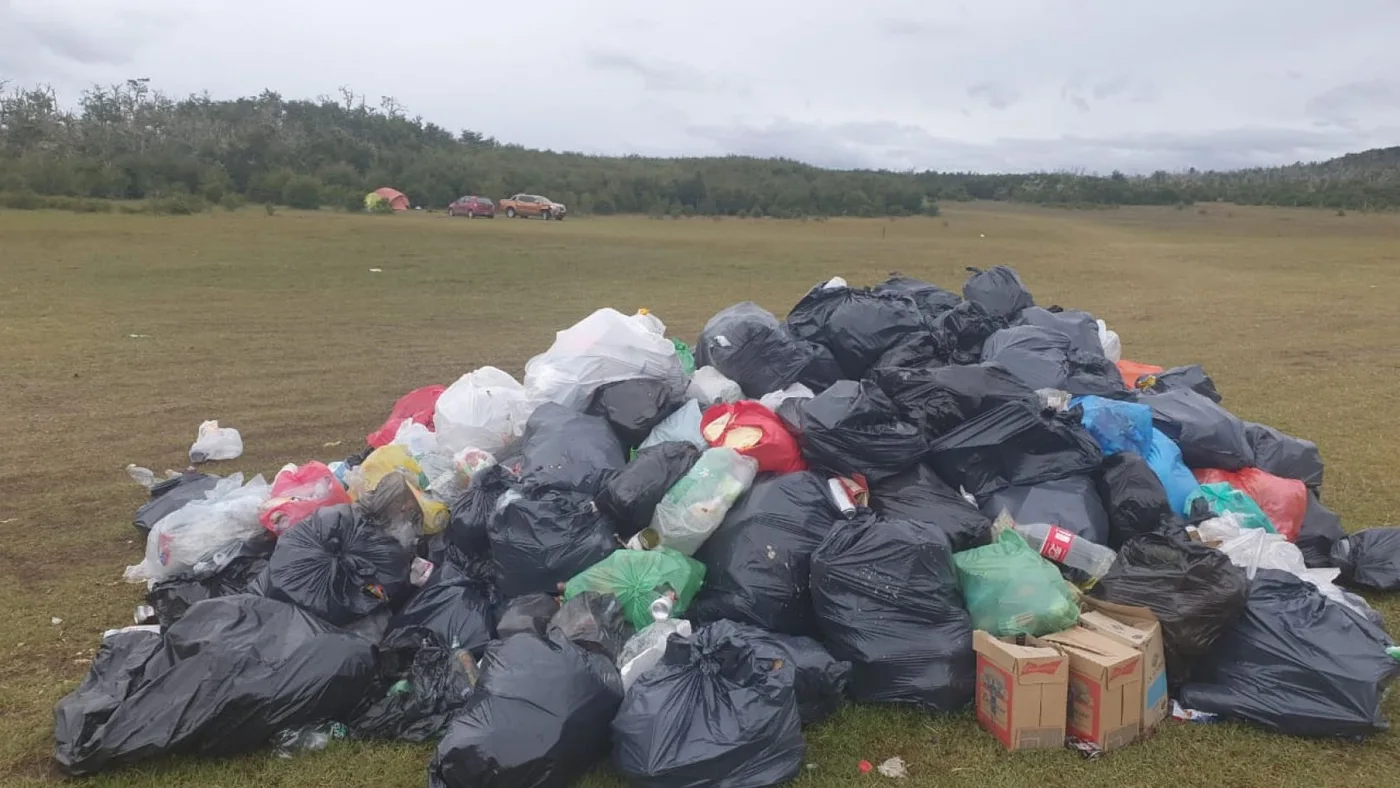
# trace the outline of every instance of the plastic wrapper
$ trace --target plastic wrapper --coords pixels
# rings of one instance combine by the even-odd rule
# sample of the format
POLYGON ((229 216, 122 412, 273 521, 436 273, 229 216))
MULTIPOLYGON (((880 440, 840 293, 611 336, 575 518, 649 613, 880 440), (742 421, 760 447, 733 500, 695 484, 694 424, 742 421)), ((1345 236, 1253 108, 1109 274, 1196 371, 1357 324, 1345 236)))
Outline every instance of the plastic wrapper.
POLYGON ((932 330, 952 364, 961 365, 977 364, 981 359, 982 350, 987 339, 998 330, 1008 327, 1007 320, 1003 317, 993 314, 979 304, 969 301, 965 301, 953 309, 940 315, 933 323, 932 330))
POLYGON ((785 401, 791 399, 809 399, 815 396, 814 392, 806 386, 800 383, 794 383, 782 389, 765 394, 759 400, 760 405, 774 411, 785 401))
POLYGON ((1157 476, 1163 487, 1173 511, 1181 515, 1186 515, 1191 510, 1188 501, 1198 486, 1196 479, 1183 461, 1180 449, 1174 441, 1158 429, 1154 428, 1151 446, 1145 457, 1149 466, 1157 476))
POLYGON ((1247 440, 1243 422, 1209 399, 1189 389, 1180 389, 1143 397, 1142 402, 1152 408, 1154 426, 1180 446, 1185 464, 1191 468, 1217 468, 1225 470, 1236 470, 1254 465, 1254 454, 1247 440))
POLYGON ((1037 405, 1026 402, 1009 402, 989 411, 938 439, 930 446, 929 463, 949 485, 959 486, 980 499, 1009 486, 1032 486, 1046 481, 1094 472, 1102 460, 1102 453, 1093 439, 1079 423, 1079 415, 1073 410, 1059 414, 1042 413, 1037 405))
POLYGON ((812 556, 811 585, 813 602, 822 641, 835 658, 852 663, 848 691, 856 701, 912 704, 930 712, 952 712, 968 705, 974 694, 973 622, 964 606, 949 542, 937 528, 908 521, 883 521, 870 511, 858 511, 852 518, 837 523, 812 556))
POLYGON ((1226 482, 1202 484, 1188 500, 1188 505, 1194 506, 1196 501, 1203 501, 1213 513, 1218 515, 1230 513, 1240 517, 1243 527, 1261 529, 1273 534, 1277 532, 1266 512, 1246 493, 1226 482))
POLYGON ((1128 539, 1135 535, 1163 530, 1177 521, 1176 514, 1159 479, 1147 462, 1136 453, 1120 453, 1105 458, 1104 462, 1095 476, 1098 494, 1108 518, 1108 545, 1116 550, 1128 539))
POLYGON ((1008 512, 1016 522, 1054 524, 1078 536, 1098 544, 1107 544, 1110 532, 1110 522, 1099 495, 1092 475, 1080 475, 1044 482, 1029 486, 1012 486, 994 493, 983 502, 982 512, 989 517, 999 516, 1003 512, 1008 512))
POLYGON ((788 329, 798 338, 816 342, 830 350, 846 379, 859 380, 887 350, 911 333, 928 330, 924 317, 913 299, 901 293, 828 285, 816 286, 792 309, 787 318, 788 329))
POLYGON ((551 401, 576 410, 582 410, 598 388, 606 384, 637 378, 655 379, 665 382, 678 399, 684 392, 687 380, 673 343, 644 323, 608 308, 598 310, 571 327, 557 333, 554 342, 547 351, 529 360, 525 367, 524 385, 530 401, 551 401))
POLYGON ((434 413, 434 428, 441 446, 452 454, 467 448, 476 448, 496 454, 520 436, 532 410, 532 403, 523 386, 507 373, 489 365, 464 375, 444 391, 436 401, 434 413))
POLYGON ((1123 452, 1130 452, 1144 456, 1151 452, 1153 425, 1152 411, 1149 407, 1136 403, 1104 399, 1096 396, 1087 396, 1074 399, 1072 403, 1080 406, 1083 412, 1082 422, 1087 431, 1093 436, 1106 457, 1123 452))
POLYGON ((141 563, 127 567, 123 577, 129 582, 158 581, 181 577, 199 578, 211 576, 225 567, 239 552, 247 541, 263 530, 258 521, 258 508, 269 496, 269 487, 262 476, 255 477, 245 485, 240 472, 218 481, 203 499, 190 501, 154 524, 147 537, 145 556, 141 563))
POLYGON ((144 540, 154 524, 161 519, 193 501, 204 500, 208 492, 214 489, 220 480, 219 476, 195 472, 185 472, 155 483, 149 487, 150 499, 138 509, 133 518, 133 524, 144 540))
POLYGON ((872 288, 877 293, 897 293, 911 298, 915 303, 928 322, 955 308, 964 301, 958 294, 921 280, 896 274, 872 288))
POLYGON ((728 512, 718 530, 708 538, 694 556, 706 566, 705 581, 687 615, 699 622, 727 620, 759 626, 769 631, 799 635, 818 634, 810 593, 810 557, 840 516, 830 497, 826 479, 813 472, 800 472, 759 478, 728 512))
POLYGON ((840 371, 829 350, 819 344, 795 338, 771 313, 750 302, 744 302, 720 311, 705 325, 696 347, 696 362, 702 366, 711 366, 740 385, 748 396, 759 396, 799 382, 819 390, 840 378, 840 371))
POLYGON ((502 496, 488 530, 499 592, 507 598, 534 593, 555 593, 559 584, 607 557, 617 547, 614 521, 598 510, 589 493, 563 490, 527 489, 521 492, 512 491, 502 496))
POLYGON ((455 713, 462 708, 474 690, 476 666, 470 652, 443 644, 434 632, 413 627, 390 630, 378 647, 381 667, 379 681, 366 697, 374 699, 346 722, 352 737, 362 739, 399 740, 419 743, 436 740, 442 736, 455 713))
POLYGON ((1222 398, 1213 381, 1200 365, 1187 365, 1143 375, 1137 380, 1135 387, 1142 390, 1158 393, 1181 389, 1189 389, 1219 404, 1222 398))
POLYGON ((744 398, 744 392, 738 383, 726 377, 712 366, 706 366, 698 369, 690 382, 686 392, 687 397, 696 400, 704 407, 722 403, 732 403, 744 398))
POLYGON ((653 428, 680 406, 681 400, 675 396, 666 382, 654 379, 633 379, 605 385, 597 390, 589 404, 587 413, 607 419, 620 441, 627 447, 635 447, 645 440, 653 428))
POLYGON ((327 466, 319 462, 312 461, 299 466, 289 466, 277 474, 271 486, 270 498, 259 507, 258 517, 261 524, 273 534, 281 534, 322 507, 352 503, 345 489, 327 466))
POLYGON ((1203 485, 1224 482, 1246 493, 1266 515, 1272 527, 1290 541, 1296 541, 1307 513, 1309 492, 1303 482, 1279 477, 1257 468, 1248 468, 1235 472, 1206 469, 1197 470, 1194 475, 1203 485))
POLYGON ((415 422, 433 431, 435 424, 435 411, 437 402, 446 388, 440 385, 430 385, 409 392, 398 399, 392 407, 390 415, 379 429, 367 436, 367 444, 375 449, 392 442, 404 422, 415 422))
POLYGON ((462 568, 449 563, 435 570, 428 583, 415 593, 389 620, 387 637, 392 637, 396 631, 414 629, 432 633, 442 645, 464 649, 479 657, 492 637, 492 590, 479 579, 468 575, 462 568))
POLYGON ((662 619, 652 622, 627 641, 618 657, 617 664, 619 668, 624 690, 629 690, 639 677, 659 664, 667 649, 668 642, 673 635, 688 639, 692 634, 692 627, 689 621, 682 619, 662 619))
POLYGON ((1095 395, 1113 398, 1126 398, 1128 393, 1113 365, 1100 354, 1075 351, 1069 337, 1056 330, 1026 325, 999 330, 987 339, 982 349, 981 362, 1000 364, 1033 389, 1052 389, 1065 391, 1075 395, 1095 395))
POLYGON ((973 628, 986 631, 997 637, 1020 635, 1038 636, 1067 629, 1078 621, 1078 605, 1073 590, 1062 577, 1059 568, 1036 552, 1019 533, 1009 527, 1003 529, 993 544, 956 554, 953 559, 973 628))
POLYGON ((1016 317, 1015 325, 1033 326, 1058 332, 1066 336, 1070 341, 1070 347, 1073 351, 1107 357, 1100 339, 1099 325, 1093 316, 1086 312, 1078 310, 1060 310, 1057 306, 1050 309, 1033 306, 1025 309, 1016 317))
POLYGON ((840 381, 813 399, 801 401, 799 411, 798 442, 808 463, 843 476, 863 475, 873 484, 895 476, 917 464, 928 451, 928 443, 918 427, 901 420, 894 405, 881 389, 872 382, 840 381))
POLYGON ((649 530, 654 532, 662 545, 672 548, 685 555, 692 555, 718 527, 734 502, 749 488, 755 477, 759 462, 732 449, 719 447, 707 450, 685 476, 668 490, 656 507, 649 530))
POLYGON ((565 788, 578 783, 608 750, 609 726, 623 697, 618 670, 605 658, 569 643, 522 634, 513 636, 487 652, 476 688, 463 709, 454 717, 429 766, 429 788, 565 788))
POLYGON ((1320 491, 1323 483, 1324 465, 1316 443, 1292 436, 1268 426, 1249 422, 1244 422, 1246 439, 1254 453, 1256 467, 1273 475, 1289 479, 1298 479, 1315 491, 1320 491))
POLYGON ((651 604, 668 595, 672 604, 671 614, 678 616, 685 613, 705 578, 706 569, 703 564, 672 549, 664 548, 646 551, 626 550, 616 552, 570 579, 563 588, 566 600, 589 591, 616 596, 633 628, 640 629, 652 622, 651 604))
POLYGON ((248 594, 199 601, 162 636, 142 632, 122 633, 105 640, 82 684, 57 704, 54 711, 55 761, 67 775, 85 775, 170 754, 194 754, 213 757, 247 753, 265 745, 278 731, 348 715, 370 685, 376 669, 373 643, 332 627, 310 613, 281 602, 248 594))
POLYGON ((797 440, 775 413, 755 402, 741 401, 735 403, 715 406, 705 410, 701 423, 701 433, 710 446, 731 448, 756 460, 760 472, 788 473, 807 469, 797 440))
POLYGON ((618 598, 611 593, 586 591, 570 596, 566 595, 566 599, 552 618, 547 629, 550 637, 556 640, 563 639, 589 651, 602 655, 612 663, 616 661, 625 644, 636 632, 618 598))
POLYGON ((1118 333, 1108 328, 1104 320, 1096 320, 1100 344, 1103 349, 1104 356, 1110 361, 1116 364, 1122 359, 1122 348, 1121 339, 1118 333))
POLYGON ((1224 630, 1211 649, 1194 663, 1191 680, 1180 689, 1180 701, 1186 707, 1256 724, 1276 732, 1293 736, 1359 738, 1388 730, 1381 703, 1387 687, 1400 670, 1400 663, 1386 654, 1392 642, 1381 628, 1321 595, 1315 587, 1282 571, 1262 569, 1253 580, 1240 616, 1224 630))
POLYGON ((661 788, 704 785, 719 788, 762 788, 786 783, 802 772, 806 747, 801 734, 794 675, 787 653, 762 631, 722 621, 699 630, 689 639, 672 639, 660 663, 636 679, 612 722, 613 764, 630 786, 661 788))
POLYGON ((1011 402, 1036 403, 1036 393, 1002 366, 986 364, 925 369, 877 369, 872 377, 895 404, 901 418, 919 427, 927 438, 937 438, 1000 405, 1011 402))
POLYGON ((1335 543, 1331 551, 1332 562, 1340 569, 1338 582, 1355 587, 1377 591, 1400 591, 1400 527, 1381 527, 1361 530, 1351 534, 1335 543))
POLYGON ((702 411, 700 404, 695 400, 691 399, 657 425, 640 445, 639 450, 662 443, 679 441, 688 442, 703 450, 710 446, 701 433, 702 411))
POLYGON ((934 526, 945 533, 954 552, 989 544, 992 537, 992 521, 961 495, 950 487, 927 466, 921 464, 897 476, 872 485, 870 492, 870 506, 884 518, 892 520, 910 520, 934 526))
POLYGON ((963 295, 966 300, 978 304, 990 313, 1006 319, 1014 319, 1025 309, 1034 306, 1034 299, 1014 268, 998 265, 986 270, 973 267, 967 269, 970 275, 963 285, 963 295))
POLYGON ((211 461, 223 461, 235 459, 243 454, 243 442, 239 431, 233 428, 221 427, 218 421, 212 420, 201 423, 196 438, 189 451, 190 460, 193 465, 211 461))
POLYGON ((599 508, 614 517, 618 525, 618 536, 625 540, 650 525, 656 508, 668 490, 689 472, 702 455, 701 450, 689 442, 668 442, 654 445, 638 451, 633 459, 608 482, 596 499, 599 508))
POLYGON ((350 506, 322 508, 281 536, 269 562, 269 597, 294 604, 335 625, 347 624, 381 610, 410 593, 408 578, 412 554, 393 537, 356 516, 350 506))

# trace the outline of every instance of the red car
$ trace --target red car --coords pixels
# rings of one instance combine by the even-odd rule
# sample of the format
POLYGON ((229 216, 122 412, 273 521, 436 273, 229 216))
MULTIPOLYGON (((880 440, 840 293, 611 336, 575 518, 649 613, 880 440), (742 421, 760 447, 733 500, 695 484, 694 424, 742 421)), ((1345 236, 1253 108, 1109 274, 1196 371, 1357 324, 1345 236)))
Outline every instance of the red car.
POLYGON ((464 216, 468 218, 475 218, 479 217, 494 218, 495 214, 495 204, 488 198, 476 196, 464 196, 449 204, 448 209, 449 216, 464 216))

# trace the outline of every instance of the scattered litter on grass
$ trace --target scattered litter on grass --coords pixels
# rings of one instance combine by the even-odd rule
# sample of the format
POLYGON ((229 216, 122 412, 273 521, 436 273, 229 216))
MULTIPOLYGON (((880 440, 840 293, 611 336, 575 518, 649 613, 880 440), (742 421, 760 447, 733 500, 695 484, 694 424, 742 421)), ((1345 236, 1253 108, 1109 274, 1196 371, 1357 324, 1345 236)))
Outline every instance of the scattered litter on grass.
POLYGON ((63 619, 58 617, 51 617, 51 625, 56 626, 63 624, 63 619))
POLYGON ((908 772, 906 764, 901 757, 895 756, 881 763, 877 768, 878 772, 883 776, 896 779, 903 779, 908 777, 908 772))

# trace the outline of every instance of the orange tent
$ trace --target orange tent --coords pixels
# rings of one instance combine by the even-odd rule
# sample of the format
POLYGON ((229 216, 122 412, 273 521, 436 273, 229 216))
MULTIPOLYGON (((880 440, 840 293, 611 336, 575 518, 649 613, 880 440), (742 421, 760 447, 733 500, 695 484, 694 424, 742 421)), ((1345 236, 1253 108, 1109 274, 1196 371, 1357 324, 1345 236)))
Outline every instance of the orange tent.
POLYGON ((379 196, 386 200, 394 211, 405 211, 410 209, 410 203, 408 198, 402 193, 390 187, 381 187, 372 193, 379 196))

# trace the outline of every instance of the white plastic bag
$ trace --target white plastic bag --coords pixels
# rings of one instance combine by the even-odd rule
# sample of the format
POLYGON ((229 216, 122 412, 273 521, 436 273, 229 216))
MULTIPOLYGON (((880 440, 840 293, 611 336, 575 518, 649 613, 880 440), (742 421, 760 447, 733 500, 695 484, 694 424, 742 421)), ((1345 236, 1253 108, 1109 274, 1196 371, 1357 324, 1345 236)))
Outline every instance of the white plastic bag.
POLYGON ((242 473, 235 473, 219 481, 201 500, 191 501, 157 522, 148 535, 145 558, 142 563, 127 567, 123 577, 130 582, 157 581, 184 576, 199 578, 211 575, 224 568, 237 554, 248 539, 263 530, 258 518, 259 506, 270 497, 270 486, 260 474, 244 486, 242 473))
POLYGON ((391 443, 401 445, 412 455, 416 457, 436 452, 440 449, 436 433, 423 425, 411 420, 404 420, 400 425, 391 443))
POLYGON ((533 409, 524 386, 507 373, 497 368, 488 366, 466 374, 444 391, 436 403, 434 420, 438 447, 453 454, 468 448, 476 448, 496 454, 520 436, 533 409))
POLYGON ((678 441, 689 442, 703 450, 708 449, 709 445, 701 431, 701 424, 703 415, 700 404, 692 398, 678 409, 655 426, 652 431, 639 447, 639 449, 666 442, 678 441))
POLYGON ((703 543, 720 525, 725 515, 736 500, 750 487, 757 473, 757 461, 730 448, 719 447, 706 450, 689 472, 667 491, 655 509, 650 528, 659 536, 660 545, 671 548, 688 556, 693 555, 703 543))
POLYGON ((742 399, 744 395, 741 387, 735 382, 725 376, 712 366, 706 366, 698 369, 695 373, 685 395, 698 401, 702 406, 707 407, 719 403, 731 403, 742 399))
POLYGON ((815 397, 815 393, 802 383, 793 383, 786 388, 763 395, 759 401, 761 405, 776 412, 777 408, 788 399, 810 399, 815 397))
POLYGON ((1288 572, 1312 584, 1325 596, 1334 602, 1345 606, 1369 619, 1374 618, 1375 612, 1364 599, 1335 585, 1335 580, 1341 571, 1334 568, 1308 568, 1300 549, 1280 534, 1272 533, 1259 529, 1239 527, 1238 523, 1242 518, 1230 512, 1225 516, 1206 521, 1198 526, 1203 538, 1213 538, 1228 532, 1233 527, 1235 534, 1223 542, 1218 549, 1225 553, 1235 565, 1245 569, 1248 577, 1252 580, 1260 569, 1272 569, 1288 572))
POLYGON ((628 690, 639 677, 658 664, 664 654, 671 635, 676 634, 686 638, 691 637, 692 631, 691 623, 683 619, 664 619, 648 625, 627 641, 618 656, 617 664, 621 674, 624 691, 628 690))
POLYGON ((666 331, 665 324, 655 315, 648 310, 643 309, 631 316, 633 320, 637 322, 651 332, 659 336, 664 336, 666 331))
POLYGON ((676 396, 680 396, 686 388, 686 378, 673 343, 652 329, 660 322, 649 314, 638 318, 626 316, 613 309, 607 308, 596 311, 573 326, 557 333, 553 345, 544 353, 534 357, 526 364, 524 386, 533 401, 552 401, 571 408, 582 410, 596 389, 609 383, 638 378, 657 379, 667 382, 676 396))
POLYGON ((197 464, 209 461, 219 461, 237 459, 243 452, 243 444, 239 430, 232 428, 221 428, 217 420, 202 422, 198 430, 197 438, 188 452, 191 462, 197 464))
POLYGON ((1108 329, 1104 320, 1097 320, 1099 338, 1105 355, 1109 361, 1116 363, 1121 360, 1122 352, 1121 340, 1117 332, 1108 329))

